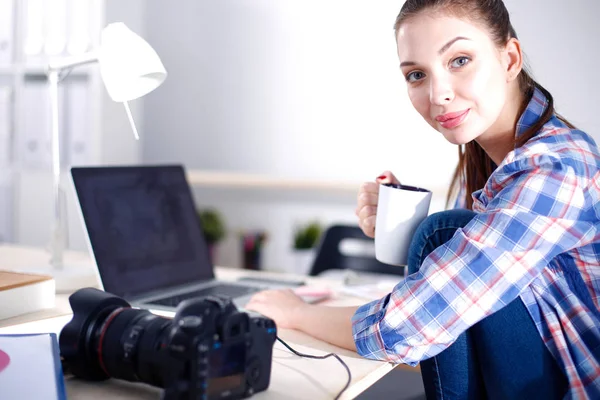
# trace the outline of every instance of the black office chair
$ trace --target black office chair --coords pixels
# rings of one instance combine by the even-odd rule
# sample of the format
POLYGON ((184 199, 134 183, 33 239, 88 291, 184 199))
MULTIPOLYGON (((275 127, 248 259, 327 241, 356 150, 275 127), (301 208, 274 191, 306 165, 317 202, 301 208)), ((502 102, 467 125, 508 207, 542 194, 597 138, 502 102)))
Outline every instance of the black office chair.
POLYGON ((380 262, 372 255, 351 255, 342 253, 340 247, 343 240, 347 239, 362 240, 374 245, 374 240, 366 236, 358 226, 340 225, 332 225, 324 233, 309 275, 315 276, 327 270, 336 269, 347 269, 359 272, 365 272, 380 273, 394 275, 404 275, 405 268, 386 264, 380 262))

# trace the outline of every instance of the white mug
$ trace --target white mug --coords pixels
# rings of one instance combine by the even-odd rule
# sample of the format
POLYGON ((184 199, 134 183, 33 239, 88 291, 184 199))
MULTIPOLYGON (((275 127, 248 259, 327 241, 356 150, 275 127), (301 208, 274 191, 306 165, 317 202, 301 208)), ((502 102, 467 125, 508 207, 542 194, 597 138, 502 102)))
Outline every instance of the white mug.
POLYGON ((415 231, 419 225, 428 215, 432 195, 431 191, 421 188, 411 186, 395 184, 381 184, 379 188, 379 194, 375 228, 375 253, 376 259, 383 263, 398 266, 407 266, 408 251, 415 231))

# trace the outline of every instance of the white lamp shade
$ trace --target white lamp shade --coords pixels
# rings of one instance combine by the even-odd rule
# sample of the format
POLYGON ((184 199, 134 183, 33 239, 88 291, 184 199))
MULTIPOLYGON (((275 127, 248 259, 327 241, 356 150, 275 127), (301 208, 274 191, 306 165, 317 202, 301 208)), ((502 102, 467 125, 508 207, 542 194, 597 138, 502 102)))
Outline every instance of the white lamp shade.
POLYGON ((143 39, 128 28, 122 23, 112 23, 102 30, 100 46, 97 52, 98 61, 100 66, 100 72, 107 91, 112 100, 118 102, 124 102, 136 99, 145 95, 160 86, 167 76, 166 70, 154 49, 143 39))

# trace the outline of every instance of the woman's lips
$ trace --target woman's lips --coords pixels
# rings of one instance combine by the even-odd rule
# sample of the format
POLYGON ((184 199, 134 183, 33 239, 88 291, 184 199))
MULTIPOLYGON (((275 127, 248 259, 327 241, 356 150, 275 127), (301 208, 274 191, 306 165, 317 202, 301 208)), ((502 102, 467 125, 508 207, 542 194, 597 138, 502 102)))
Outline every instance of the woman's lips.
POLYGON ((443 127, 447 129, 451 129, 456 127, 460 125, 464 121, 468 115, 471 109, 461 111, 452 113, 443 114, 435 118, 440 124, 443 127))

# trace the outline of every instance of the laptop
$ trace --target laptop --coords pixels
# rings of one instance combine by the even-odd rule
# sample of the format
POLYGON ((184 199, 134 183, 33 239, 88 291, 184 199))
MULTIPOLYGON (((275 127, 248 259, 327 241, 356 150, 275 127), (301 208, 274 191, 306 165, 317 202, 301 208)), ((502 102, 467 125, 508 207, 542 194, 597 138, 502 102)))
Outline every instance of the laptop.
POLYGON ((253 281, 225 282, 216 279, 208 248, 197 213, 191 190, 182 165, 162 165, 156 166, 92 167, 71 167, 71 174, 93 257, 95 261, 103 290, 121 297, 137 307, 159 310, 174 311, 180 302, 190 298, 214 295, 230 297, 236 306, 243 307, 254 293, 270 286, 253 281))

